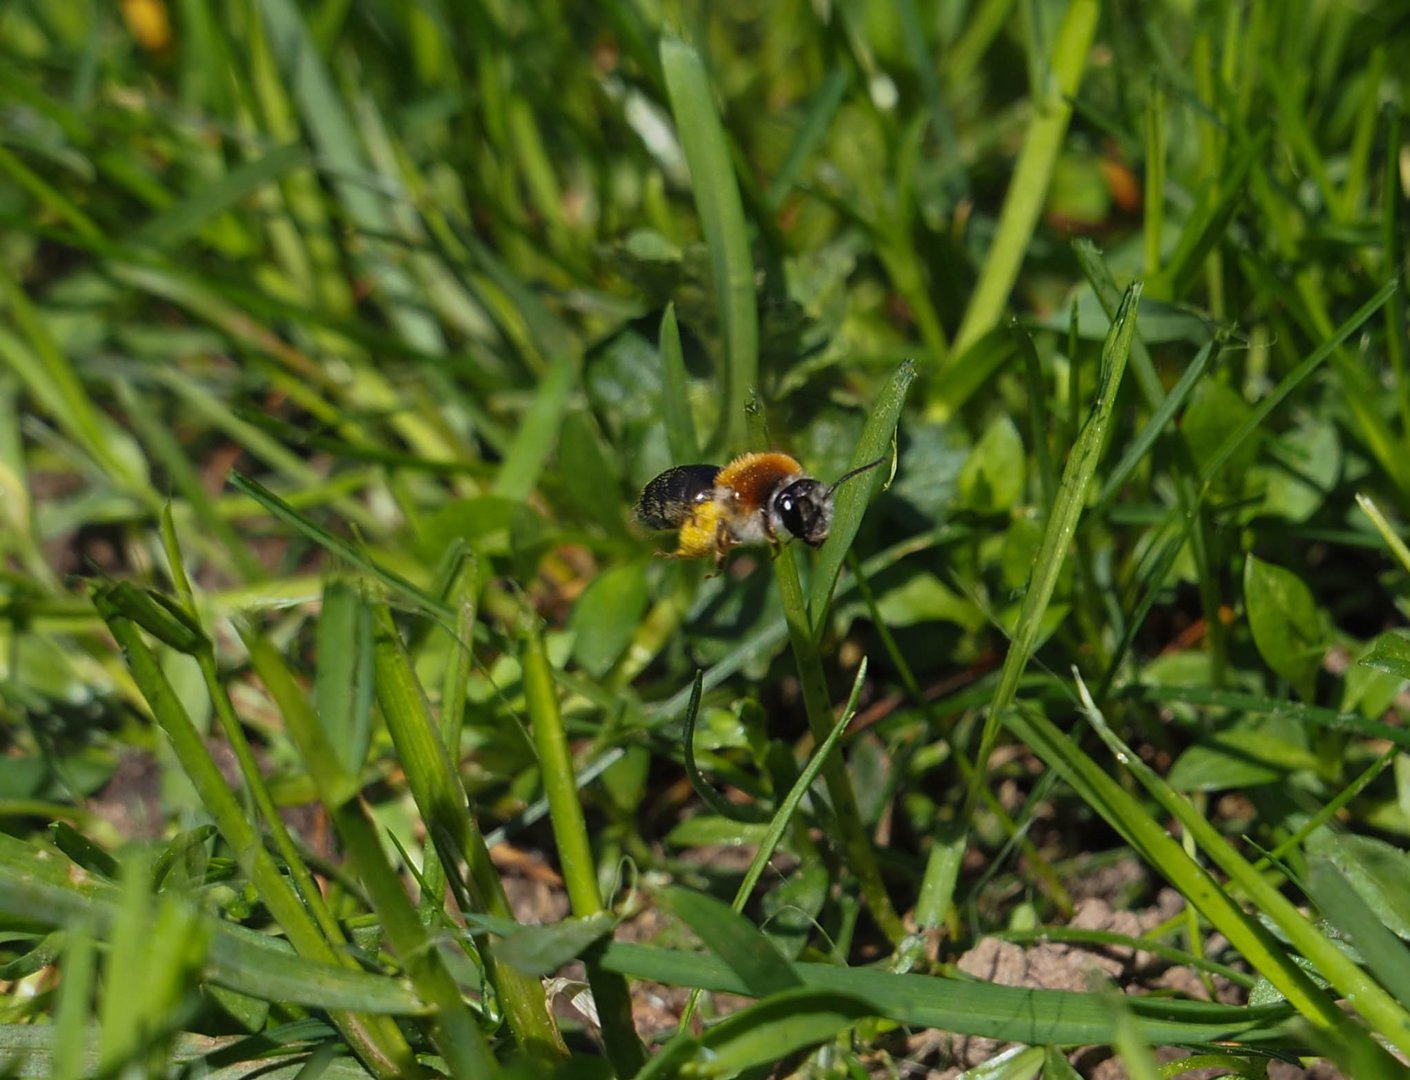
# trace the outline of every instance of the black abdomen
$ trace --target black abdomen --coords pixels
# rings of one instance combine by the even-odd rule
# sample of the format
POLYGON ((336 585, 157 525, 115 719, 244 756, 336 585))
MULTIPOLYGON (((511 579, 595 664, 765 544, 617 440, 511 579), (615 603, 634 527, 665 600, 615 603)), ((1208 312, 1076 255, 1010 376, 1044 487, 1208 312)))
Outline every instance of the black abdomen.
POLYGON ((690 518, 696 506, 712 496, 716 478, 720 471, 719 465, 695 464, 674 467, 660 474, 645 487, 635 509, 637 520, 647 527, 658 530, 668 530, 677 528, 690 518))

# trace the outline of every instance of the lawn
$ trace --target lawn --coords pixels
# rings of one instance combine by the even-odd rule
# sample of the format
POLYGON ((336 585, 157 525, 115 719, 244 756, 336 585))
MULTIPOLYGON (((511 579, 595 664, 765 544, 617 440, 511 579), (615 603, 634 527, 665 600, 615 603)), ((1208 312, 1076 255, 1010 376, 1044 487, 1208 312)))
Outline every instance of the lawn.
POLYGON ((1410 547, 1410 371, 1404 284, 1410 235, 1409 12, 1400 1, 895 0, 893 4, 457 4, 444 0, 8 0, 0 25, 0 1077, 757 1077, 1398 1077, 1410 1075, 1410 547), (714 472, 748 451, 778 456, 714 472))

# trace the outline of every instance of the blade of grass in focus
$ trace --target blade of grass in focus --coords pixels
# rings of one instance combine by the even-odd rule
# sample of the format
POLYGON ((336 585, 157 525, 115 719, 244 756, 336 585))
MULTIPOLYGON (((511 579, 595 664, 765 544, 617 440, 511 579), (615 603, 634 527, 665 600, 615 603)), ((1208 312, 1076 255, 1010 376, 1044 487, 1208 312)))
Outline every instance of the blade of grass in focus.
POLYGON ((1044 611, 1049 602, 1086 501, 1088 488, 1101 457, 1136 326, 1136 313, 1142 288, 1137 284, 1127 288, 1103 346, 1101 374, 1092 405, 1064 469, 1056 500, 1049 515, 998 684, 993 694, 975 762, 977 766, 965 802, 971 813, 978 797, 977 786, 986 782, 988 760, 1008 710, 1014 703, 1019 680, 1032 655, 1044 611))

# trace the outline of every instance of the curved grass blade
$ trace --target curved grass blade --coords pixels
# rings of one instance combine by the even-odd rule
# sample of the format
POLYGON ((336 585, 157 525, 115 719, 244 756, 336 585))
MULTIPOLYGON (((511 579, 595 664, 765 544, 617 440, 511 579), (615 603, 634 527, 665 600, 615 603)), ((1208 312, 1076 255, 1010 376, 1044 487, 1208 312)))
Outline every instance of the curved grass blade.
MULTIPOLYGON (((1178 819, 1197 845, 1316 968, 1381 1034, 1404 1052, 1410 1047, 1410 1014, 1343 953, 1281 892, 1240 855, 1195 808, 1125 746, 1107 723, 1078 677, 1078 689, 1089 722, 1116 756, 1166 811, 1178 819)), ((1188 892, 1183 879, 1176 886, 1244 954, 1245 958, 1297 1007, 1309 1021, 1367 1060, 1376 1060, 1385 1053, 1343 1014, 1259 923, 1245 915, 1219 886, 1126 793, 1084 756, 1086 768, 1101 776, 1099 783, 1130 803, 1123 821, 1108 817, 1109 823, 1122 832, 1138 829, 1146 833, 1140 848, 1162 874, 1181 873, 1192 885, 1188 892)), ((1030 731, 1049 724, 1037 717, 1027 720, 1030 731)))
MULTIPOLYGON (((426 1004, 401 980, 301 956, 280 939, 204 915, 199 919, 210 940, 204 976, 214 984, 267 1000, 293 1003, 329 1010, 353 1010, 361 1013, 415 1016, 427 1013, 426 1004)), ((116 919, 117 892, 111 885, 76 887, 67 881, 83 879, 80 873, 60 881, 44 880, 29 870, 41 855, 58 868, 73 867, 50 851, 8 839, 0 845, 0 912, 9 918, 68 928, 87 925, 100 940, 109 933, 116 919)))
POLYGON ((775 1064, 791 1055, 834 1038, 872 1014, 866 1003, 853 995, 834 990, 821 990, 800 986, 772 995, 767 999, 733 1014, 710 1028, 700 1040, 709 1068, 721 1075, 730 1076, 775 1064))
POLYGON ((825 740, 819 745, 779 806, 742 879, 733 903, 734 911, 741 911, 770 861, 796 811, 856 713, 856 709, 868 670, 868 660, 864 656, 858 668, 847 705, 825 740))
POLYGON ((711 445, 716 452, 739 451, 746 445, 746 409, 757 382, 758 348, 758 319, 753 262, 743 208, 725 131, 721 123, 703 62, 694 48, 677 38, 665 36, 660 45, 661 61, 677 132, 688 165, 702 229, 710 253, 716 296, 719 305, 725 363, 720 394, 721 414, 711 445))
POLYGON ((1040 546, 1014 633, 990 707, 975 762, 976 766, 967 794, 962 820, 969 820, 978 799, 978 786, 987 781, 987 764, 1005 714, 1013 702, 1021 678, 1037 640, 1041 623, 1087 499, 1087 491, 1101 455, 1134 335, 1141 287, 1139 282, 1129 286, 1114 317, 1103 349, 1100 380, 1091 412, 1071 450, 1040 546))
MULTIPOLYGON (((807 611, 815 638, 820 638, 826 623, 826 615, 845 559, 859 528, 867 506, 878 488, 887 481, 887 471, 884 467, 841 486, 836 492, 833 525, 820 551, 811 578, 807 611)), ((864 426, 848 469, 858 468, 887 454, 892 448, 896 430, 909 388, 917 374, 916 363, 908 360, 900 365, 878 397, 864 426)))
POLYGON ((699 769, 694 749, 695 727, 702 694, 703 671, 697 670, 692 686, 691 695, 686 711, 682 742, 683 764, 685 772, 696 794, 712 812, 729 820, 747 824, 755 823, 756 818, 746 810, 733 804, 716 792, 699 769))
MULTIPOLYGON (((108 588, 94 594, 94 605, 119 644, 132 675, 202 801, 264 902, 301 955, 332 964, 341 961, 271 856, 214 761, 153 652, 108 588)), ((345 1012, 332 1014, 341 1031, 369 1067, 381 1076, 421 1075, 408 1045, 396 1028, 376 1020, 345 1012)))
MULTIPOLYGON (((343 845, 349 863, 365 891, 389 944, 421 996, 437 1010, 436 1020, 430 1027, 431 1038, 452 1068, 473 1075, 498 1076, 498 1063, 439 953, 430 939, 380 841, 368 808, 358 797, 358 783, 338 761, 325 732, 277 652, 264 639, 245 628, 243 636, 257 671, 277 703, 343 845)), ((380 658, 377 663, 378 693, 382 696, 384 677, 380 658)), ((427 822, 434 831, 437 821, 433 818, 427 822)), ((377 627, 379 639, 384 629, 377 627)))
POLYGON ((378 565, 352 544, 334 535, 298 511, 287 502, 258 482, 236 471, 230 474, 230 485, 252 498, 275 516, 321 547, 367 573, 392 591, 449 626, 454 620, 454 613, 447 604, 396 573, 378 565))
MULTIPOLYGON (((872 1014, 909 1025, 1036 1045, 1109 1044, 1112 1036, 1111 1015, 1097 994, 1011 987, 998 984, 817 963, 795 963, 790 966, 805 987, 834 990, 863 1000, 872 1014)), ((1262 1006, 1232 1006, 1188 1000, 1132 997, 1128 1000, 1142 1035, 1154 1043, 1206 1045, 1228 1040, 1263 1047, 1296 1047, 1304 1045, 1287 1003, 1262 1006)), ((603 966, 625 975, 716 992, 748 993, 744 981, 716 956, 613 941, 603 953, 603 966)))
MULTIPOLYGON (((520 654, 526 705, 543 780, 564 880, 574 915, 585 919, 605 911, 581 802, 579 798, 551 666, 541 637, 530 631, 524 635, 520 654)), ((593 949, 584 959, 600 1020, 608 1057, 620 1076, 634 1075, 644 1064, 644 1052, 633 1025, 628 987, 621 975, 603 970, 598 962, 599 950, 593 949)))
MULTIPOLYGON (((735 894, 731 909, 736 913, 741 913, 768 865, 803 799, 811 789, 814 781, 856 713, 856 708, 865 680, 868 664, 865 656, 859 667, 847 705, 825 741, 818 747, 779 806, 757 848, 735 894)), ((692 993, 681 1013, 680 1028, 684 1031, 694 1009, 699 992, 692 993)), ((697 689, 701 677, 697 672, 697 689)))
MULTIPOLYGON (((836 818, 841 849, 877 924, 892 942, 899 944, 906 934, 886 888, 846 765, 839 757, 824 759, 824 775, 836 818)), ((832 705, 819 644, 807 612, 793 547, 786 545, 773 561, 776 582, 801 685, 809 727, 816 742, 822 744, 830 735, 832 705)))
POLYGON ((705 944, 707 949, 725 962, 747 987, 746 994, 758 998, 800 987, 802 983, 787 960, 768 937, 730 906, 705 894, 680 888, 673 888, 663 895, 670 909, 688 925, 705 944))

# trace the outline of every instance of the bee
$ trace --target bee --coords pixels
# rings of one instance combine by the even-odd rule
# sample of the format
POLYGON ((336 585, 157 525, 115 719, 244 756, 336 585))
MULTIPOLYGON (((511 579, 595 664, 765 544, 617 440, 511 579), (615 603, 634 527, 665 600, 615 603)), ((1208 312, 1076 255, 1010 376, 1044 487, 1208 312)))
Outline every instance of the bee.
POLYGON ((764 544, 775 545, 792 537, 818 547, 829 535, 834 513, 834 496, 838 486, 882 464, 884 457, 848 472, 829 486, 807 475, 797 460, 781 452, 745 453, 722 467, 705 464, 682 465, 666 470, 646 485, 636 506, 636 519, 643 525, 654 530, 678 530, 677 550, 661 554, 674 558, 713 558, 717 572, 733 546, 764 544))

